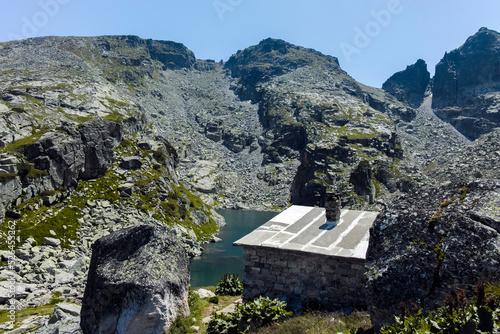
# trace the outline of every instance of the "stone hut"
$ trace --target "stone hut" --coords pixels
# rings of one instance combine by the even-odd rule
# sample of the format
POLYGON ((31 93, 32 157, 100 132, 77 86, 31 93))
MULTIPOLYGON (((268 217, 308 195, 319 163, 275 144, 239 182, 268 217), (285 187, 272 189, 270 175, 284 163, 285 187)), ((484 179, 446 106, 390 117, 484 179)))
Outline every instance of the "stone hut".
POLYGON ((333 310, 345 308, 362 308, 366 306, 365 297, 365 258, 369 240, 369 230, 378 214, 374 212, 340 209, 340 198, 332 194, 327 194, 324 208, 293 205, 240 240, 235 241, 233 245, 243 247, 245 276, 244 281, 243 298, 249 300, 262 295, 286 300, 296 311, 308 306, 333 310))

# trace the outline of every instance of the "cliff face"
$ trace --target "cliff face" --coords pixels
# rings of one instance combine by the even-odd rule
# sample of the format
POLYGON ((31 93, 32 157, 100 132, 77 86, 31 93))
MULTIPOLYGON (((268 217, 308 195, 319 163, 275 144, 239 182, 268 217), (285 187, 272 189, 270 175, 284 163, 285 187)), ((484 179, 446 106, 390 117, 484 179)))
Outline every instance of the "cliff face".
POLYGON ((458 130, 471 139, 474 139, 500 125, 499 111, 500 102, 500 33, 486 28, 481 28, 476 34, 468 38, 466 42, 461 47, 446 54, 436 66, 436 71, 432 90, 433 96, 433 107, 437 109, 436 113, 440 118, 453 124, 458 130))

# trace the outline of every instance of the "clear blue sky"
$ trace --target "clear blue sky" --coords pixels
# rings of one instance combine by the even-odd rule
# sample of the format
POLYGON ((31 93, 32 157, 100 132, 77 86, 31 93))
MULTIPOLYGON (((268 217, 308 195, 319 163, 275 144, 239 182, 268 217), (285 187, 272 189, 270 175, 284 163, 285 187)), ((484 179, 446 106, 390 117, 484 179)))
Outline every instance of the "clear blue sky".
POLYGON ((471 35, 483 26, 500 32, 500 1, 494 0, 318 0, 119 0, 0 0, 1 9, 0 32, 0 41, 40 36, 55 35, 59 36, 136 35, 145 38, 182 42, 201 59, 227 60, 236 51, 257 43, 267 37, 279 38, 298 45, 315 49, 325 54, 338 57, 342 68, 357 80, 365 84, 380 87, 388 77, 420 58, 425 59, 432 75, 435 66, 445 53, 460 46, 471 35))

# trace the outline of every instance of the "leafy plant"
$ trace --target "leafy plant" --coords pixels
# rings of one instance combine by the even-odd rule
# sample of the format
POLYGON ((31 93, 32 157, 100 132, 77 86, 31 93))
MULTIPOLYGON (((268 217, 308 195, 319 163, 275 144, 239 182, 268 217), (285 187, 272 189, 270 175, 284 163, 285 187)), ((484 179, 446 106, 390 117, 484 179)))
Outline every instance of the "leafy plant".
POLYGON ((223 295, 236 296, 242 293, 243 287, 243 283, 239 280, 238 275, 234 274, 225 274, 217 284, 215 292, 218 295, 223 295))
POLYGON ((437 333, 441 334, 456 333, 498 333, 500 329, 500 310, 496 307, 495 297, 491 296, 486 300, 485 284, 481 282, 477 285, 475 301, 467 302, 466 296, 464 291, 452 286, 451 292, 445 298, 444 306, 424 316, 421 309, 414 314, 410 314, 403 302, 401 305, 401 316, 395 316, 395 324, 383 327, 379 332, 383 334, 402 333, 437 333))
POLYGON ((216 296, 208 298, 208 301, 213 304, 218 304, 219 302, 219 298, 216 296))
POLYGON ((261 296, 252 301, 237 305, 235 313, 220 314, 214 313, 208 326, 207 331, 208 334, 225 333, 229 334, 246 333, 257 328, 282 320, 292 313, 286 311, 286 302, 261 296))
POLYGON ((188 299, 188 306, 191 308, 197 304, 195 303, 198 303, 200 299, 199 295, 193 292, 191 285, 189 288, 188 299))

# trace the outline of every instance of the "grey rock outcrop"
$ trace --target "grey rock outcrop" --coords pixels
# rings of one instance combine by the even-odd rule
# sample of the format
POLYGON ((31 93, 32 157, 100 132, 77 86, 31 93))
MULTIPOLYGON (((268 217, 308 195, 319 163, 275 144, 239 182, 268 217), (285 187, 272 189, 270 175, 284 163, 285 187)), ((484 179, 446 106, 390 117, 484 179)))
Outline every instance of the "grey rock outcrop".
POLYGON ((476 283, 480 280, 496 277, 500 274, 500 235, 498 207, 500 206, 500 181, 477 180, 461 187, 451 185, 437 189, 424 189, 401 198, 379 215, 370 231, 370 242, 367 254, 367 300, 372 321, 376 325, 389 324, 393 322, 393 315, 398 313, 399 303, 404 302, 408 305, 413 302, 427 311, 441 305, 452 283, 465 290, 468 295, 473 295, 476 283))
POLYGON ((481 28, 476 34, 468 38, 462 46, 446 54, 437 65, 432 89, 433 97, 433 107, 437 109, 436 113, 439 117, 455 126, 458 130, 471 139, 476 139, 481 135, 490 131, 494 128, 500 126, 500 70, 500 33, 486 28, 481 28))
POLYGON ((81 313, 81 326, 84 333, 161 333, 170 326, 177 316, 189 314, 187 299, 189 284, 189 263, 187 253, 170 227, 157 228, 143 225, 115 232, 98 240, 92 247, 92 258, 81 313))
POLYGON ((68 188, 76 186, 78 179, 89 179, 103 176, 114 160, 114 147, 123 139, 123 130, 119 124, 102 120, 86 122, 77 128, 70 126, 64 126, 54 131, 49 131, 41 137, 39 142, 26 145, 24 149, 24 154, 28 161, 32 162, 37 169, 47 171, 52 183, 52 189, 56 189, 62 186, 68 188))
MULTIPOLYGON (((3 160, 10 173, 4 172, 2 176, 0 191, 0 214, 2 217, 12 204, 19 204, 47 191, 53 191, 63 187, 67 189, 74 189, 80 179, 89 179, 101 177, 109 168, 115 159, 114 148, 123 138, 123 130, 119 124, 103 120, 86 122, 77 127, 67 124, 43 134, 37 142, 23 145, 23 157, 16 157, 16 152, 6 156, 3 160)), ((60 201, 65 195, 59 193, 44 197, 43 202, 48 206, 60 201)))
POLYGON ((15 202, 22 194, 22 184, 20 179, 11 174, 10 179, 5 180, 0 182, 0 216, 4 216, 11 204, 15 202))
POLYGON ((373 181, 373 173, 372 168, 367 160, 362 160, 351 174, 350 179, 351 184, 353 184, 355 192, 360 196, 368 196, 368 201, 371 205, 374 201, 375 193, 375 189, 373 181))
POLYGON ((396 73, 390 77, 387 81, 383 83, 382 88, 383 89, 403 102, 407 103, 414 108, 418 108, 423 102, 425 93, 428 87, 430 80, 430 74, 427 69, 427 66, 424 60, 420 59, 415 64, 407 66, 405 70, 396 73))

